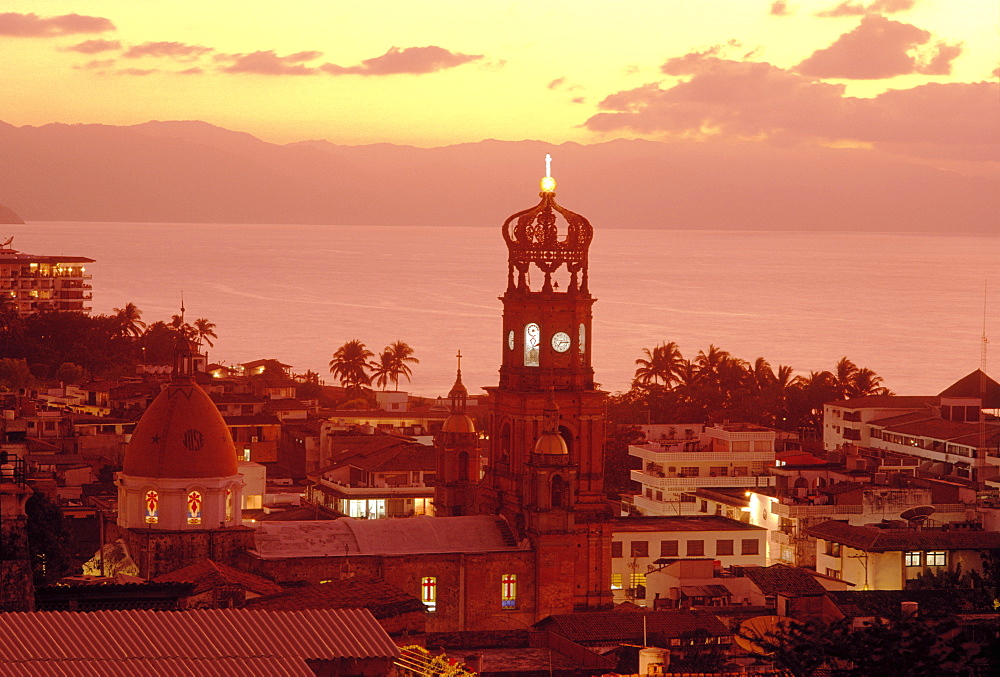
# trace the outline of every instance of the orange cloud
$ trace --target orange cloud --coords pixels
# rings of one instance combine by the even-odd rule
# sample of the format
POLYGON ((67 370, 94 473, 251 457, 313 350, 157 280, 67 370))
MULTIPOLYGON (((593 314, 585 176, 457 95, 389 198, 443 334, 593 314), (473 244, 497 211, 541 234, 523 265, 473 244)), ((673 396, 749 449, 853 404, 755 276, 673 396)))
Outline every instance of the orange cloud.
POLYGON ((311 61, 323 55, 319 51, 305 51, 283 56, 279 56, 272 50, 254 52, 249 54, 218 55, 215 60, 229 60, 233 62, 230 66, 222 67, 221 71, 229 73, 248 73, 268 75, 312 75, 319 71, 315 68, 307 66, 303 62, 311 61))
POLYGON ((951 61, 962 52, 961 45, 947 45, 940 43, 923 53, 913 52, 930 41, 931 34, 913 25, 894 21, 876 14, 872 14, 864 17, 859 25, 853 30, 840 36, 831 46, 818 50, 794 68, 799 73, 825 78, 866 79, 879 79, 915 73, 934 74, 951 74, 951 61))
POLYGON ((212 52, 213 48, 197 45, 189 45, 177 42, 149 42, 138 45, 132 46, 122 55, 127 58, 154 57, 168 57, 183 60, 195 59, 204 54, 212 52))
POLYGON ((785 0, 775 0, 771 5, 769 14, 775 16, 788 16, 790 12, 785 0))
POLYGON ((468 62, 482 59, 484 55, 470 55, 454 52, 435 46, 413 47, 401 49, 393 46, 383 55, 362 61, 360 65, 345 67, 328 62, 319 68, 332 75, 345 75, 349 74, 364 75, 423 74, 453 68, 468 62))
POLYGON ((846 0, 829 10, 825 10, 815 13, 816 17, 834 17, 857 16, 882 13, 889 14, 911 9, 915 5, 915 0, 876 0, 867 6, 846 0))
POLYGON ((84 64, 74 66, 72 67, 78 70, 88 70, 108 68, 116 63, 116 59, 105 59, 103 60, 92 60, 84 64))
POLYGON ((628 129, 641 133, 659 133, 677 135, 711 133, 737 138, 762 137, 785 141, 808 140, 893 144, 896 151, 924 154, 932 146, 936 154, 973 159, 996 158, 1000 147, 1000 120, 995 114, 995 87, 988 82, 974 83, 927 84, 905 90, 890 90, 872 99, 847 98, 844 87, 760 62, 739 62, 708 56, 688 55, 667 61, 661 69, 668 74, 690 74, 690 79, 663 90, 658 82, 612 94, 599 103, 600 112, 585 121, 585 127, 599 133, 628 129))
POLYGON ((109 51, 121 49, 122 45, 119 41, 115 40, 114 41, 97 39, 88 40, 66 48, 65 51, 71 51, 86 54, 95 54, 105 51, 109 51))
POLYGON ((106 18, 71 14, 48 17, 40 17, 33 13, 26 14, 12 13, 0 13, 0 35, 19 37, 50 37, 64 35, 84 33, 96 33, 116 30, 114 24, 106 18))

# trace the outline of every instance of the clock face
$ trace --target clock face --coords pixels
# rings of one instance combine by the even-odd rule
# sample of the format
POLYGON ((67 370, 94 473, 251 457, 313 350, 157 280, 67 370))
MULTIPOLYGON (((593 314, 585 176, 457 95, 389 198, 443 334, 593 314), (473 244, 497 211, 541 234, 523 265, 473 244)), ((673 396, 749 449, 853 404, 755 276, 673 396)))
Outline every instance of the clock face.
POLYGON ((554 350, 561 353, 565 352, 570 348, 571 340, 568 334, 564 332, 556 332, 552 338, 552 346, 554 350))
POLYGON ((509 350, 514 350, 515 336, 515 332, 512 330, 510 330, 507 341, 509 350))

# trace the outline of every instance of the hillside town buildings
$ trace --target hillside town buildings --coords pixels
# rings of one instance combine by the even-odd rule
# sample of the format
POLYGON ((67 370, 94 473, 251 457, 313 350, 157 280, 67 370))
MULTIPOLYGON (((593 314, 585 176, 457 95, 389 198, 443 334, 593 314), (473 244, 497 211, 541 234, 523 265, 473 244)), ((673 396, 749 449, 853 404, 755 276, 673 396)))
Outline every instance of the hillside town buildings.
MULTIPOLYGON (((628 447, 634 491, 609 497, 604 489, 608 396, 596 384, 592 361, 594 299, 589 288, 590 222, 556 203, 553 182, 543 182, 539 204, 508 217, 502 229, 508 252, 507 287, 503 289, 499 381, 476 398, 462 382, 461 355, 449 397, 427 400, 396 391, 375 393, 371 410, 322 409, 277 360, 259 360, 231 368, 207 364, 197 345, 181 339, 172 365, 145 366, 132 378, 0 394, 4 515, 3 610, 28 611, 35 604, 24 532, 25 502, 34 488, 58 503, 80 549, 95 555, 58 590, 39 591, 38 604, 53 609, 160 608, 219 611, 214 620, 242 633, 250 610, 283 619, 309 637, 317 627, 336 634, 345 618, 361 625, 374 654, 361 656, 358 642, 345 641, 345 652, 279 653, 273 659, 320 674, 336 674, 334 666, 366 664, 378 675, 400 654, 387 637, 474 651, 490 675, 562 664, 568 674, 609 672, 638 659, 633 644, 655 649, 659 672, 723 664, 734 670, 759 665, 736 639, 742 624, 771 615, 805 620, 886 617, 886 605, 924 603, 967 624, 996 622, 999 614, 984 601, 958 592, 951 602, 922 595, 921 585, 946 573, 986 575, 1000 553, 999 386, 978 370, 934 397, 880 396, 827 403, 820 446, 791 434, 737 421, 640 427, 645 439, 628 447)), ((206 657, 185 643, 179 655, 142 654, 150 669, 179 661, 192 670, 206 657)), ((241 671, 274 667, 242 648, 231 657, 241 671)), ((210 617, 201 614, 171 627, 178 633, 196 632, 210 617)), ((0 627, 23 635, 25 623, 0 613, 0 627)), ((82 620, 68 615, 62 626, 75 632, 82 620)), ((118 660, 81 654, 70 660, 118 660)))

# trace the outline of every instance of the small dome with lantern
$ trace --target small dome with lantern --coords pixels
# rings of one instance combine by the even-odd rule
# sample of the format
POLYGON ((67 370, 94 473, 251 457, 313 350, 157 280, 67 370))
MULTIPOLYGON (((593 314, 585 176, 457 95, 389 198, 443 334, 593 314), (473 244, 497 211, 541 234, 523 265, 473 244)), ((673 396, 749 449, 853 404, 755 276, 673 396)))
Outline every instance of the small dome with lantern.
POLYGON ((442 425, 441 433, 473 434, 477 432, 473 421, 466 412, 468 392, 462 381, 461 374, 461 351, 457 356, 459 365, 457 371, 456 380, 448 395, 451 405, 451 412, 442 425))
POLYGON ((565 440, 559 430, 559 407, 551 396, 544 406, 545 429, 536 441, 533 453, 545 456, 563 456, 568 455, 569 451, 565 440))

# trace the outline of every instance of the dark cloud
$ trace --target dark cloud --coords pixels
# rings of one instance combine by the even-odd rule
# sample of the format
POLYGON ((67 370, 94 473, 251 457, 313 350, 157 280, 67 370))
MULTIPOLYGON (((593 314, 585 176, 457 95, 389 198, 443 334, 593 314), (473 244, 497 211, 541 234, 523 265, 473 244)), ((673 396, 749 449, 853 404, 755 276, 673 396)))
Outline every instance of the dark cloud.
POLYGON ((115 30, 114 24, 106 18, 71 14, 48 17, 40 17, 33 13, 26 14, 12 13, 0 13, 0 35, 20 37, 47 37, 86 33, 96 33, 115 30))
POLYGON ((123 55, 127 58, 154 57, 167 57, 182 60, 189 60, 196 59, 200 56, 214 51, 212 48, 198 45, 189 45, 177 42, 148 42, 130 47, 123 55))
POLYGON ((789 16, 789 9, 786 0, 775 0, 771 5, 770 10, 770 14, 774 16, 789 16))
POLYGON ((860 3, 846 0, 831 9, 817 12, 814 16, 821 17, 831 17, 862 16, 868 14, 889 14, 909 10, 914 6, 916 0, 877 0, 866 6, 860 3))
POLYGON ((214 58, 218 61, 232 61, 231 65, 222 67, 221 71, 231 73, 250 73, 268 75, 312 75, 318 72, 317 68, 307 66, 303 63, 320 57, 323 53, 316 51, 305 51, 279 57, 273 50, 268 50, 245 54, 218 55, 214 58))
POLYGON ((116 64, 116 59, 105 59, 103 60, 92 60, 84 64, 73 66, 74 69, 83 70, 104 69, 116 64))
POLYGON ((482 59, 484 55, 470 55, 454 52, 435 46, 413 47, 401 49, 393 46, 383 55, 362 61, 360 65, 345 67, 330 63, 322 65, 321 70, 334 75, 345 75, 350 74, 367 75, 424 74, 452 68, 473 61, 482 59))
POLYGON ((961 53, 962 49, 960 45, 939 44, 922 52, 917 49, 928 43, 931 37, 930 33, 913 25, 894 21, 876 14, 871 14, 864 17, 859 25, 853 30, 840 36, 831 46, 819 50, 793 68, 799 73, 824 78, 869 79, 879 79, 915 73, 936 74, 949 74, 951 69, 951 61, 961 53))
POLYGON ((952 155, 973 158, 983 155, 983 148, 992 149, 995 159, 1000 133, 1000 119, 996 114, 995 86, 988 82, 972 83, 927 84, 905 90, 890 90, 869 100, 845 96, 845 88, 768 64, 733 61, 711 56, 686 55, 666 62, 662 70, 691 78, 663 90, 658 82, 610 95, 599 104, 600 112, 587 120, 584 126, 596 132, 611 132, 628 129, 647 134, 684 135, 708 133, 736 138, 763 137, 790 142, 811 140, 895 144, 901 147, 920 145, 950 148, 952 155))
POLYGON ((88 40, 66 48, 64 50, 86 54, 94 54, 102 52, 121 49, 122 45, 118 40, 109 40, 95 39, 93 40, 88 40))

